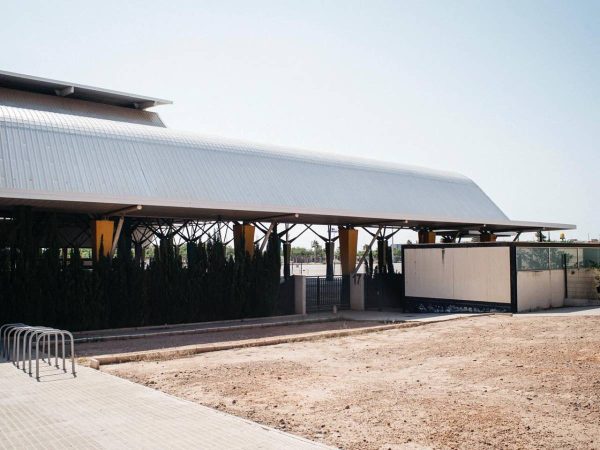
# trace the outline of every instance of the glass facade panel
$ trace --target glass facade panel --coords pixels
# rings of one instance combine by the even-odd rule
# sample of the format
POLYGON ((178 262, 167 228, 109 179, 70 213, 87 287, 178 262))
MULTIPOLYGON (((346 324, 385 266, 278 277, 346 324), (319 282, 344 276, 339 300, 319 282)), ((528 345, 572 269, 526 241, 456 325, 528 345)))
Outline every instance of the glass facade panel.
POLYGON ((556 270, 563 269, 565 264, 567 269, 586 268, 600 268, 600 248, 596 247, 552 247, 548 248, 538 247, 517 247, 516 251, 517 261, 517 270, 521 271, 532 270, 556 270))
POLYGON ((517 263, 517 270, 549 270, 549 248, 529 247, 517 247, 516 251, 517 263))
POLYGON ((597 268, 600 267, 600 248, 579 248, 578 251, 580 255, 579 258, 580 263, 580 267, 593 267, 597 268))
POLYGON ((562 269, 564 268, 563 264, 566 263, 566 268, 576 268, 577 266, 578 255, 577 254, 577 249, 573 248, 550 248, 550 270, 562 269))

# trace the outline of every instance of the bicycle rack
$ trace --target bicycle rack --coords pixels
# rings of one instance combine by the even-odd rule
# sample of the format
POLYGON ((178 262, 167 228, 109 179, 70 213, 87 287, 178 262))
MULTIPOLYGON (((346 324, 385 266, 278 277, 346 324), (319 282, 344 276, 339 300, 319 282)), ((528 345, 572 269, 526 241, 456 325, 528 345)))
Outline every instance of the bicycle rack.
MULTIPOLYGON (((75 378, 76 376, 74 354, 74 340, 72 335, 70 332, 63 330, 52 330, 50 331, 44 331, 37 335, 36 342, 36 378, 39 382, 39 347, 40 339, 44 339, 44 336, 55 335, 55 343, 56 347, 55 360, 56 367, 59 368, 58 363, 58 336, 62 336, 62 352, 63 370, 66 374, 65 349, 65 335, 70 339, 72 373, 75 378)), ((31 357, 29 361, 29 375, 32 376, 31 369, 31 357)), ((31 356, 31 340, 30 338, 29 355, 31 356)), ((51 366, 50 353, 48 353, 48 361, 51 366)))
POLYGON ((10 324, 5 324, 1 326, 0 327, 0 332, 2 348, 1 354, 3 358, 8 359, 8 351, 7 347, 6 334, 7 330, 11 327, 26 326, 25 324, 21 323, 12 323, 10 324))
POLYGON ((70 344, 71 373, 76 378, 74 337, 69 331, 43 326, 31 326, 20 323, 4 324, 0 328, 1 355, 5 359, 12 362, 16 367, 33 377, 33 346, 35 341, 36 380, 40 381, 40 355, 43 363, 45 361, 52 367, 52 346, 54 346, 54 367, 60 370, 59 359, 59 343, 61 348, 62 366, 63 372, 67 373, 66 364, 66 344, 70 344))

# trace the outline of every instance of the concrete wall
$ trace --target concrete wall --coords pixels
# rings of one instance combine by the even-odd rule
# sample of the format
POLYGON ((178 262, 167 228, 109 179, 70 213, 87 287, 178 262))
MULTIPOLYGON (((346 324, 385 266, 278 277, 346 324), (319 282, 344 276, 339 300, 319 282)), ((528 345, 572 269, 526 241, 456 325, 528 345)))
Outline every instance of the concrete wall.
POLYGON ((517 308, 518 312, 557 307, 562 307, 564 304, 565 293, 564 284, 564 270, 541 270, 539 271, 521 271, 517 272, 517 308))
POLYGON ((510 304, 511 300, 510 285, 510 260, 508 247, 460 247, 456 248, 407 248, 404 253, 405 287, 405 296, 412 297, 504 303, 510 304))
POLYGON ((364 274, 357 274, 350 277, 349 281, 350 283, 350 306, 351 310, 356 310, 363 311, 365 308, 365 293, 364 274))
POLYGON ((568 290, 567 297, 571 299, 577 299, 596 300, 600 299, 600 295, 597 290, 597 287, 600 282, 600 269, 584 268, 578 269, 569 269, 567 273, 567 286, 568 290))

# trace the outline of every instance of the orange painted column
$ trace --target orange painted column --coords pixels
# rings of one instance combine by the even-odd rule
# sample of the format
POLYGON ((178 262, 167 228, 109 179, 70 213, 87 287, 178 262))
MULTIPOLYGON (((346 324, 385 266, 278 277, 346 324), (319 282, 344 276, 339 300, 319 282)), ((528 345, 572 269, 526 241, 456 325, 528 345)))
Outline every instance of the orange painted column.
POLYGON ((233 226, 234 240, 234 246, 237 254, 238 249, 242 248, 242 243, 245 252, 252 256, 254 252, 254 242, 255 228, 253 225, 243 224, 237 224, 233 226))
POLYGON ((93 259, 97 261, 100 254, 100 249, 102 246, 102 254, 105 256, 109 256, 113 245, 114 227, 114 222, 111 220, 95 220, 91 222, 92 236, 92 251, 93 259))
POLYGON ((497 237, 495 234, 491 233, 484 233, 480 235, 480 242, 495 242, 497 238, 497 237))
POLYGON ((434 244, 436 239, 436 235, 435 232, 430 231, 426 230, 419 230, 418 232, 418 236, 419 244, 434 244))
POLYGON ((339 227, 339 241, 342 275, 351 275, 356 266, 357 246, 358 230, 351 228, 345 228, 339 227))

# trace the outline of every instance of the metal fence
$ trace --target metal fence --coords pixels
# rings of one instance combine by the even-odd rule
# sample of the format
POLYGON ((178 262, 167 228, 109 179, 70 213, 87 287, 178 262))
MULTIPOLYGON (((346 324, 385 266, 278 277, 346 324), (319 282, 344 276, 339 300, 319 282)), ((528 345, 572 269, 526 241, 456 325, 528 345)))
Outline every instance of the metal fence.
POLYGON ((404 296, 403 275, 395 273, 393 274, 380 274, 373 276, 364 276, 364 282, 365 308, 379 310, 404 308, 404 296))
POLYGON ((294 289, 295 285, 295 281, 294 277, 291 277, 286 280, 281 280, 279 287, 279 292, 277 302, 276 314, 280 315, 295 314, 295 293, 294 289))
POLYGON ((306 277, 306 309, 308 313, 323 311, 331 311, 335 305, 339 309, 349 309, 349 295, 343 295, 343 277, 338 276, 328 281, 326 277, 306 277))
POLYGON ((74 377, 76 376, 75 363, 74 341, 73 336, 69 331, 40 326, 31 326, 20 323, 4 324, 0 328, 1 355, 5 360, 10 361, 19 369, 33 377, 33 362, 35 358, 35 377, 40 382, 40 358, 42 363, 46 363, 51 367, 54 352, 54 367, 60 370, 59 356, 62 360, 62 371, 67 372, 66 363, 67 355, 65 346, 70 345, 71 370, 74 377))

